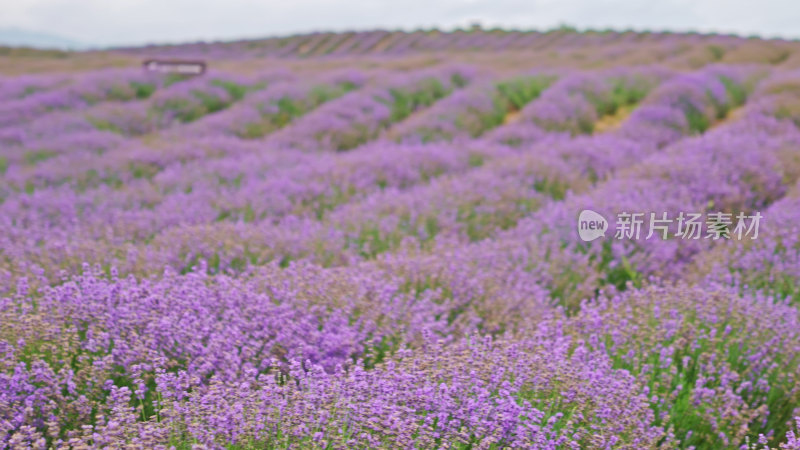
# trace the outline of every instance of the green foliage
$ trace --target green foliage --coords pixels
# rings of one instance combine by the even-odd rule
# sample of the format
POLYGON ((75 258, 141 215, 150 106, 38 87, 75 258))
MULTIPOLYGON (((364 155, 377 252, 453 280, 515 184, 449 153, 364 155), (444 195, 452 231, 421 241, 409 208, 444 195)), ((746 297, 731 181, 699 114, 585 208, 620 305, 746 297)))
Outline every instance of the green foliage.
MULTIPOLYGON (((224 99, 201 91, 196 91, 195 95, 201 102, 205 110, 204 114, 214 113, 223 109, 231 103, 224 99)), ((190 120, 194 120, 197 118, 193 118, 190 120)))
POLYGON ((192 92, 193 98, 171 98, 161 103, 154 111, 158 114, 172 113, 177 120, 184 123, 192 122, 208 114, 223 110, 232 103, 228 100, 206 92, 196 90, 192 92))
POLYGON ((485 160, 484 156, 480 154, 474 153, 473 153, 469 155, 469 159, 468 159, 470 167, 479 167, 483 165, 485 160))
POLYGON ((29 151, 24 154, 24 160, 26 164, 30 165, 34 165, 40 162, 55 157, 59 153, 44 149, 40 149, 36 150, 29 151))
POLYGON ((131 82, 130 85, 134 92, 135 98, 140 99, 146 99, 150 97, 156 90, 156 85, 152 83, 131 82))
POLYGON ((626 290, 629 282, 635 287, 641 287, 643 281, 642 276, 630 263, 627 257, 623 255, 617 264, 612 264, 616 259, 612 250, 613 241, 607 240, 603 242, 598 268, 605 276, 600 283, 611 285, 622 291, 626 290))
POLYGON ((460 73, 456 73, 451 76, 451 81, 455 87, 460 88, 464 87, 465 86, 469 83, 469 80, 461 74, 460 73))
MULTIPOLYGON (((600 337, 606 348, 616 350, 609 352, 614 368, 626 370, 640 378, 647 387, 652 396, 650 404, 655 413, 656 420, 654 424, 672 430, 684 448, 711 449, 719 448, 718 435, 721 427, 729 436, 738 431, 735 420, 744 420, 733 415, 713 411, 712 406, 705 403, 699 405, 694 401, 696 388, 713 389, 721 385, 720 380, 703 375, 705 365, 709 361, 719 360, 714 364, 721 364, 740 374, 747 374, 751 366, 749 358, 753 351, 735 339, 741 326, 738 318, 722 317, 715 323, 708 323, 701 320, 694 309, 689 309, 681 313, 682 327, 670 338, 663 339, 655 345, 642 346, 633 342, 619 349, 612 334, 600 337), (660 349, 672 348, 673 352, 666 361, 660 349), (694 336, 695 342, 681 336, 694 336), (691 430, 691 438, 685 438, 691 430)), ((749 435, 754 437, 776 429, 776 436, 784 435, 793 415, 795 405, 791 401, 792 380, 778 379, 779 370, 768 370, 764 380, 769 388, 766 392, 756 384, 742 392, 743 400, 752 405, 766 403, 770 414, 765 421, 758 419, 751 421, 749 435)), ((652 328, 657 329, 662 318, 648 309, 640 312, 646 314, 652 328)), ((791 361, 779 362, 788 368, 797 363, 797 356, 791 361)))
POLYGON ((314 86, 306 98, 297 98, 286 96, 270 103, 270 106, 277 107, 277 112, 273 112, 265 107, 262 111, 262 116, 260 120, 246 124, 237 132, 238 136, 247 139, 256 139, 267 135, 278 129, 284 127, 293 121, 309 112, 320 105, 341 96, 357 87, 354 83, 346 82, 335 86, 325 85, 314 86))
POLYGON ((124 134, 122 129, 108 120, 101 119, 94 117, 89 116, 87 119, 97 130, 104 131, 108 131, 113 132, 119 134, 124 134))
POLYGON ((154 176, 160 171, 160 167, 154 164, 138 161, 133 161, 128 164, 128 168, 132 176, 137 179, 150 179, 154 176))
POLYGON ((398 122, 404 119, 418 109, 429 106, 439 99, 448 94, 449 90, 438 80, 434 78, 423 80, 421 87, 409 90, 391 89, 392 102, 390 104, 391 111, 390 116, 390 122, 398 122))
POLYGON ((637 104, 643 100, 650 90, 645 86, 636 84, 630 85, 620 80, 615 82, 614 88, 611 93, 611 104, 615 105, 615 109, 624 106, 628 106, 637 104))
POLYGON ((742 105, 747 101, 747 91, 745 87, 735 82, 729 78, 721 75, 720 80, 724 85, 729 98, 729 102, 733 108, 742 105))
POLYGON ((232 81, 216 79, 211 82, 212 85, 218 86, 222 88, 236 101, 241 100, 247 93, 251 88, 250 86, 244 85, 239 84, 232 81))
POLYGON ((164 87, 168 87, 179 82, 186 80, 190 78, 190 76, 183 75, 175 73, 169 73, 164 79, 164 87))
MULTIPOLYGON (((744 86, 725 76, 720 76, 719 79, 724 86, 726 91, 726 101, 721 101, 714 96, 709 90, 706 95, 714 106, 717 120, 725 118, 732 109, 744 104, 747 98, 747 90, 744 86)), ((690 119, 690 126, 692 126, 692 120, 697 120, 687 115, 687 119, 690 119)), ((698 129, 692 128, 692 131, 705 131, 705 129, 698 129)), ((701 126, 703 122, 700 122, 696 125, 701 126)), ((710 124, 709 122, 706 129, 710 124)))
POLYGON ((725 49, 721 46, 717 45, 710 45, 706 47, 710 53, 715 61, 718 61, 722 59, 725 53, 725 49))
POLYGON ((88 188, 93 188, 101 184, 104 184, 114 189, 121 189, 124 184, 121 178, 117 174, 106 175, 101 177, 96 169, 90 169, 84 174, 76 179, 76 187, 79 192, 85 192, 88 188))
POLYGON ((510 80, 497 83, 496 88, 501 99, 509 104, 508 110, 521 110, 526 104, 535 99, 554 81, 554 77, 538 76, 530 76, 526 77, 520 77, 510 80))
POLYGON ((711 123, 706 114, 696 108, 692 105, 688 105, 684 112, 686 118, 688 123, 690 132, 699 134, 705 132, 710 127, 711 123))
POLYGON ((570 187, 568 183, 563 180, 555 179, 542 178, 535 181, 533 186, 535 191, 542 193, 556 200, 562 200, 565 198, 566 194, 570 187))

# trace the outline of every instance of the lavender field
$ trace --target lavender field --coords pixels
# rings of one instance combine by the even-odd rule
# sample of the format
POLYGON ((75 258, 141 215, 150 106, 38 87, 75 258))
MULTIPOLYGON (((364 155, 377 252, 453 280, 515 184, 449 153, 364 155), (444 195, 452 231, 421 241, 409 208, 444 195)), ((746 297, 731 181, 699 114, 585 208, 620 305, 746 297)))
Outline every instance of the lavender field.
POLYGON ((0 50, 0 448, 419 449, 591 448, 800 449, 800 42, 695 34, 476 30, 468 31, 325 33, 228 43, 157 46, 77 53, 0 50), (648 234, 649 213, 672 218, 695 212, 732 214, 724 237, 680 235, 680 222, 648 234), (146 72, 140 62, 151 57, 205 60, 210 70, 196 78, 146 72), (578 237, 582 210, 592 210, 612 222, 605 236, 588 242, 578 237), (628 235, 616 217, 644 212, 642 235, 628 235), (763 219, 736 237, 736 215, 763 219))

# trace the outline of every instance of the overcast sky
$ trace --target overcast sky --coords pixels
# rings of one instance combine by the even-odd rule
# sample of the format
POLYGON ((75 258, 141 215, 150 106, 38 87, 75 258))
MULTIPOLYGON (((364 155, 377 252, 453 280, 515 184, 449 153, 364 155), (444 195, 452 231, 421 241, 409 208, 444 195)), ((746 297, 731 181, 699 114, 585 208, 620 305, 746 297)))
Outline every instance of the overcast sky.
POLYGON ((53 34, 88 44, 100 46, 262 37, 313 31, 331 31, 377 29, 452 28, 478 22, 485 26, 498 26, 528 29, 547 29, 563 24, 586 28, 720 32, 771 37, 800 38, 800 0, 446 0, 141 0, 0 0, 0 28, 16 28, 53 34))

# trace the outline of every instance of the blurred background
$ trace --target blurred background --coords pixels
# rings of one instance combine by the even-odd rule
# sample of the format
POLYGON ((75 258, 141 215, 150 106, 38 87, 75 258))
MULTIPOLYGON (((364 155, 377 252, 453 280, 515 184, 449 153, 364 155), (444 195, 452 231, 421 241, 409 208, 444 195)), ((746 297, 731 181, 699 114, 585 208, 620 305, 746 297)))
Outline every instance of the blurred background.
POLYGON ((234 0, 0 0, 0 45, 77 50, 139 45, 246 39, 322 31, 350 31, 384 29, 408 31, 435 28, 447 30, 477 26, 540 31, 562 27, 574 28, 578 30, 691 31, 790 39, 800 39, 800 2, 793 0, 657 0, 495 0, 489 1, 467 0, 306 0, 280 1, 234 0))

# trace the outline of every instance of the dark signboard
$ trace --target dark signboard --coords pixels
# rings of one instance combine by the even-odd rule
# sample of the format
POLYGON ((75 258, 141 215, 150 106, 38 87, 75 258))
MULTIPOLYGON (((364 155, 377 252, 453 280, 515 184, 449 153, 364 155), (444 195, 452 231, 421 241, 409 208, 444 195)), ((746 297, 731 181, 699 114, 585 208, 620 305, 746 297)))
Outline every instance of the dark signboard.
POLYGON ((172 60, 161 60, 151 59, 143 62, 144 69, 148 71, 169 74, 192 75, 202 75, 206 69, 206 63, 202 61, 172 60))

